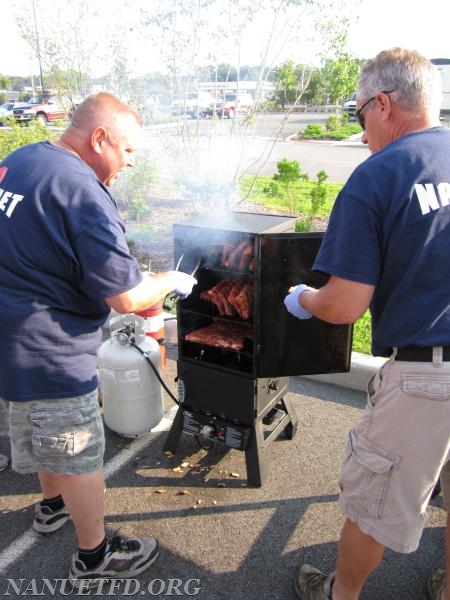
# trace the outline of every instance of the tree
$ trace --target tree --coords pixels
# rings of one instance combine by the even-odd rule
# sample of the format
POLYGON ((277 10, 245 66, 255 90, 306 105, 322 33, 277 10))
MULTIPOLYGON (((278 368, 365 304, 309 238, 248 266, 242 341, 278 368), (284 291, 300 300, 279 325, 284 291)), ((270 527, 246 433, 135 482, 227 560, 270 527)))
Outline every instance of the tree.
MULTIPOLYGON (((39 31, 39 53, 36 42, 36 24, 29 13, 21 12, 21 32, 43 64, 45 85, 66 93, 70 90, 83 94, 90 93, 95 72, 101 73, 106 88, 138 103, 131 79, 134 56, 141 51, 140 42, 145 41, 147 50, 161 66, 173 98, 185 98, 187 91, 195 91, 207 65, 209 81, 217 83, 230 82, 238 92, 249 77, 256 81, 255 108, 260 107, 265 99, 265 84, 278 73, 279 92, 289 103, 289 111, 293 110, 307 90, 313 71, 302 58, 312 44, 326 49, 337 46, 335 32, 345 32, 346 22, 338 15, 347 13, 357 0, 108 0, 34 0, 39 31), (248 68, 243 63, 243 47, 253 46, 256 67, 248 68), (322 28, 324 15, 331 25, 322 28), (275 67, 280 64, 280 56, 284 67, 277 71, 275 67), (261 41, 255 42, 255 32, 260 34, 261 41)), ((248 166, 242 163, 242 148, 250 126, 257 115, 256 110, 244 118, 233 119, 227 128, 217 119, 211 119, 209 134, 201 137, 192 127, 181 124, 178 136, 171 135, 161 140, 174 165, 174 174, 185 195, 191 197, 198 210, 207 210, 217 201, 223 209, 236 202, 239 181, 248 166), (200 193, 202 186, 210 191, 200 193)), ((276 136, 255 161, 262 167, 276 141, 276 136)), ((288 111, 276 135, 281 133, 285 122, 289 116, 288 111)))
POLYGON ((327 61, 323 70, 324 77, 327 83, 327 86, 331 93, 333 101, 336 105, 341 105, 343 101, 353 93, 356 89, 361 66, 361 61, 352 57, 347 54, 342 54, 337 60, 331 61, 327 61))
MULTIPOLYGON (((196 91, 198 82, 204 74, 203 65, 208 64, 208 80, 216 84, 233 81, 233 88, 239 91, 246 76, 241 61, 243 45, 254 39, 255 27, 263 40, 256 49, 258 69, 250 72, 257 84, 255 92, 255 107, 259 108, 265 99, 265 83, 278 78, 278 93, 280 98, 289 101, 289 111, 293 110, 307 89, 313 70, 296 62, 310 44, 320 45, 322 31, 319 26, 325 14, 327 19, 337 22, 343 11, 342 4, 353 5, 345 0, 211 0, 163 0, 152 3, 146 11, 147 18, 143 20, 143 29, 148 39, 158 40, 158 55, 170 74, 174 98, 185 98, 187 91, 196 91), (294 58, 287 58, 280 69, 276 69, 280 57, 290 50, 294 58)), ((198 210, 207 210, 231 207, 238 197, 238 183, 249 165, 242 164, 242 148, 251 122, 259 116, 256 110, 243 119, 235 119, 226 126, 218 119, 211 119, 209 135, 199 137, 194 129, 181 122, 179 137, 170 136, 164 143, 166 151, 170 153, 172 163, 176 166, 171 176, 176 178, 184 197, 190 197, 198 210)), ((262 167, 268 156, 290 113, 288 111, 275 137, 255 162, 262 167)), ((329 42, 327 37, 321 46, 325 49, 329 42)), ((331 29, 325 33, 330 36, 331 29)))
POLYGON ((31 12, 21 11, 18 20, 19 29, 22 36, 29 44, 35 56, 40 58, 45 86, 63 92, 70 89, 73 93, 84 94, 91 92, 93 73, 100 68, 108 76, 110 87, 117 85, 120 91, 128 88, 128 78, 132 56, 130 49, 131 41, 139 12, 135 12, 132 0, 111 0, 107 3, 97 0, 58 1, 52 0, 45 2, 35 0, 37 18, 35 23, 31 12), (39 49, 36 45, 39 38, 39 49))
POLYGON ((284 110, 286 103, 290 103, 296 100, 298 89, 298 84, 297 73, 293 61, 289 60, 274 69, 274 74, 273 78, 276 86, 275 96, 284 110))
POLYGON ((6 90, 10 88, 10 83, 9 78, 0 74, 0 89, 2 90, 6 90))
MULTIPOLYGON (((333 20, 329 20, 322 23, 321 28, 324 39, 328 40, 327 48, 328 52, 322 54, 322 61, 323 67, 322 71, 325 84, 331 94, 331 100, 336 106, 341 105, 343 101, 355 91, 360 70, 361 61, 352 57, 346 50, 347 42, 349 21, 347 17, 343 16, 337 21, 333 20)), ((362 0, 355 0, 355 4, 352 10, 356 11, 362 0)))
POLYGON ((304 92, 302 98, 305 103, 316 105, 323 105, 327 103, 327 96, 329 92, 324 78, 323 69, 317 68, 312 71, 308 86, 304 92))

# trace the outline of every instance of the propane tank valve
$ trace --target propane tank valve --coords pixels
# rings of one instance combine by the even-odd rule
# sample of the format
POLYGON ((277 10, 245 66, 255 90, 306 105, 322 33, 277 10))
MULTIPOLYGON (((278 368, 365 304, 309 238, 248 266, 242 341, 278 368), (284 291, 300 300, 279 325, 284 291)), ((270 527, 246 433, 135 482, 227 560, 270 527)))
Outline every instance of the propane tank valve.
POLYGON ((124 330, 118 332, 116 338, 119 344, 123 346, 128 344, 130 340, 129 338, 129 334, 124 330))

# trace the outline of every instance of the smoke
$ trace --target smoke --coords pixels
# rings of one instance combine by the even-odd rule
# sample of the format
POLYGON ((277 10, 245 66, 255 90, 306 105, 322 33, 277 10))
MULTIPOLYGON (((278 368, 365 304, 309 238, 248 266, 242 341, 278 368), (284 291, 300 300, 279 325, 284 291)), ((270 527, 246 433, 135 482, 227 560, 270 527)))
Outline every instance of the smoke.
POLYGON ((173 149, 172 176, 183 197, 191 202, 196 213, 213 212, 231 209, 240 201, 239 190, 239 177, 242 167, 244 141, 242 137, 231 132, 218 137, 209 137, 197 139, 195 146, 191 145, 188 152, 184 143, 175 142, 173 149))

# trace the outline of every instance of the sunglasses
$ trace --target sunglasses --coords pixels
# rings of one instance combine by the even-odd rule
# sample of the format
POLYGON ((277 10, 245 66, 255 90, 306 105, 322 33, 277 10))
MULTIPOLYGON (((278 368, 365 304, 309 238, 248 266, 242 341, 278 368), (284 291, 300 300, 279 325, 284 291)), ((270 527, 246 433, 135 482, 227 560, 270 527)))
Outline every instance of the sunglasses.
MULTIPOLYGON (((370 98, 365 102, 363 104, 355 113, 355 117, 357 121, 363 130, 365 130, 365 120, 364 116, 362 112, 369 103, 376 99, 376 98, 378 94, 370 98)), ((387 91, 385 90, 381 92, 378 93, 380 93, 389 94, 397 90, 391 90, 387 91)))

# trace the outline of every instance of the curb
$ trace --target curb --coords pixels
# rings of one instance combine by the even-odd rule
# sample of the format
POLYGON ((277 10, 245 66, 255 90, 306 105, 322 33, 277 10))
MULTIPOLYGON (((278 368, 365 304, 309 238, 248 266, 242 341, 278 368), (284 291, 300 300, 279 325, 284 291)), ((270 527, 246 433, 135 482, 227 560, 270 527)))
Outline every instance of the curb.
POLYGON ((318 381, 365 392, 367 382, 371 374, 382 366, 388 359, 383 357, 376 357, 352 351, 350 371, 345 373, 337 373, 318 375, 313 375, 301 376, 307 379, 318 381))

